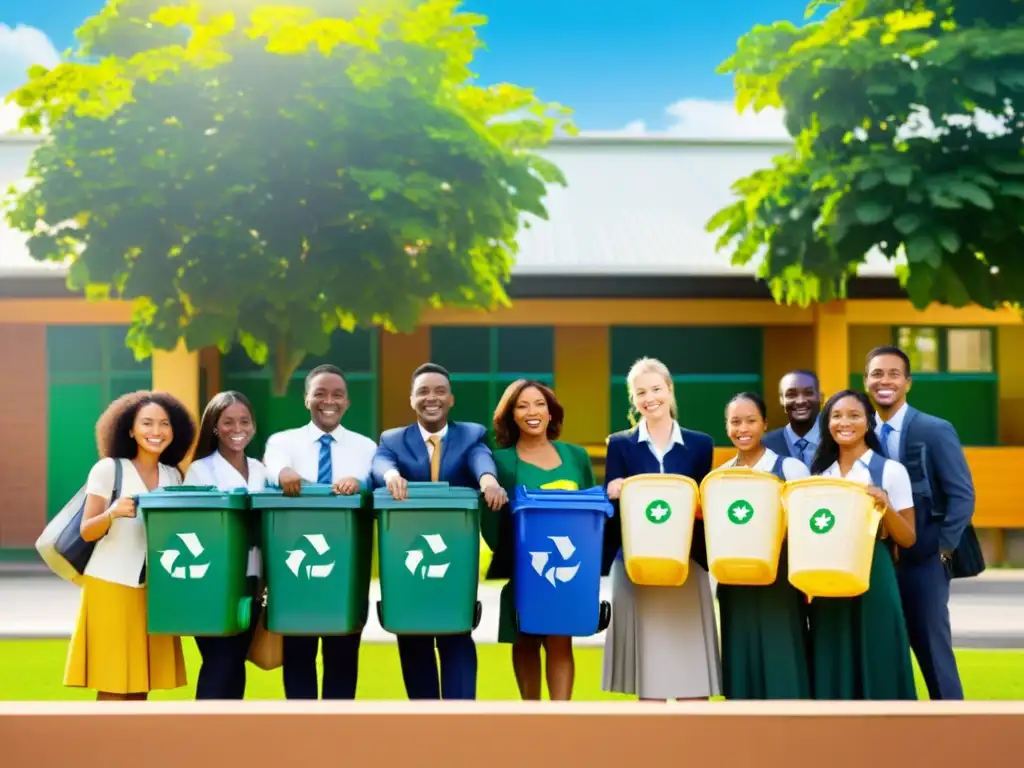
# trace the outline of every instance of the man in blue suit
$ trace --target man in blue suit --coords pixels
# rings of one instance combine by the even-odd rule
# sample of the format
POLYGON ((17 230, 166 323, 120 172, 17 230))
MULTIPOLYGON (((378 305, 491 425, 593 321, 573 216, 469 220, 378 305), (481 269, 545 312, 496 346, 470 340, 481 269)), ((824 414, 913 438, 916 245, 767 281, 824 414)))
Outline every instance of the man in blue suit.
MULTIPOLYGON (((448 414, 454 402, 449 374, 442 366, 427 362, 413 373, 411 405, 418 418, 415 424, 382 433, 372 465, 373 480, 376 486, 385 486, 395 500, 405 500, 408 496, 407 482, 447 482, 451 485, 480 489, 490 509, 498 511, 507 503, 507 494, 498 484, 496 466, 486 440, 486 429, 478 424, 448 421, 448 414)), ((477 656, 472 634, 437 636, 398 636, 398 646, 405 685, 409 699, 476 699, 477 656), (440 682, 436 656, 440 657, 440 682)))
POLYGON ((920 666, 931 699, 963 700, 964 696, 953 650, 948 605, 951 579, 956 575, 975 575, 985 568, 970 522, 974 511, 975 497, 971 472, 954 427, 947 421, 916 410, 905 399, 912 383, 909 357, 899 347, 885 346, 871 350, 866 361, 865 386, 880 416, 876 431, 886 455, 904 464, 912 482, 917 540, 911 548, 898 550, 897 574, 911 646, 920 666), (958 548, 963 556, 956 558, 958 548))
POLYGON ((819 428, 817 423, 822 401, 819 382, 815 373, 807 370, 794 370, 784 375, 780 380, 779 386, 780 400, 788 419, 788 424, 784 427, 770 431, 762 437, 762 444, 780 456, 797 458, 809 467, 820 440, 819 428))

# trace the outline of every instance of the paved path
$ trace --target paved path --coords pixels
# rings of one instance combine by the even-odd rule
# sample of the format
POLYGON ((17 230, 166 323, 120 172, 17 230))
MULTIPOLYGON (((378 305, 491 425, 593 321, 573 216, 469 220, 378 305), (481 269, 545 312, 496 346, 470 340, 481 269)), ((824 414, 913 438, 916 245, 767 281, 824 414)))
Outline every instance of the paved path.
MULTIPOLYGON (((994 570, 979 578, 954 582, 954 593, 950 603, 955 645, 960 648, 991 648, 1024 649, 1024 573, 994 570)), ((72 631, 78 607, 78 588, 49 574, 36 571, 30 574, 0 576, 0 638, 67 638, 72 631)), ((474 636, 479 643, 492 643, 496 641, 500 587, 489 583, 481 585, 479 593, 483 608, 483 618, 474 636)), ((370 610, 370 621, 363 635, 365 642, 394 642, 394 637, 380 627, 375 610, 370 610)), ((575 640, 578 645, 598 645, 604 643, 603 634, 575 640)), ((610 584, 606 578, 602 584, 602 599, 610 600, 610 584)), ((372 601, 379 599, 379 587, 375 582, 371 589, 372 601)))

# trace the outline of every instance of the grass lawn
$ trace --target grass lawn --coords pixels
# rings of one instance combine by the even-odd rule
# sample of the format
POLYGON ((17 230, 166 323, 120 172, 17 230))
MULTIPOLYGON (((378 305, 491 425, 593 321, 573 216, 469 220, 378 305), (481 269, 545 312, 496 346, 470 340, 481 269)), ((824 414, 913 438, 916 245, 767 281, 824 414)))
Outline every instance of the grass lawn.
MULTIPOLYGON (((66 688, 61 685, 67 642, 63 640, 0 640, 0 700, 89 700, 95 698, 93 692, 66 688)), ((958 657, 967 698, 979 700, 1024 700, 1024 651, 960 651, 958 657)), ((365 644, 362 649, 358 697, 362 699, 405 699, 396 645, 391 644, 365 644)), ((489 700, 515 700, 518 695, 511 667, 509 646, 478 645, 479 661, 478 698, 489 700)), ((621 700, 633 698, 606 694, 600 691, 601 649, 591 647, 576 649, 577 679, 574 698, 578 700, 621 700)), ((281 670, 266 672, 249 665, 247 699, 283 699, 281 670)), ((153 700, 193 699, 199 656, 193 641, 185 638, 184 643, 190 685, 180 690, 154 693, 153 700)), ((919 679, 920 696, 928 697, 919 679)))

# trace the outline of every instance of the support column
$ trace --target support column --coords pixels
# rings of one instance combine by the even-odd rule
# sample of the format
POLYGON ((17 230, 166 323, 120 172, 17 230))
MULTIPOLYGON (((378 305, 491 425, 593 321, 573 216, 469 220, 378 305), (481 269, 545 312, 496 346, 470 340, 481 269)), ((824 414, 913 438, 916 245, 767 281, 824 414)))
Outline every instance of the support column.
MULTIPOLYGON (((200 398, 200 356, 198 351, 189 351, 186 347, 184 341, 180 341, 174 351, 154 350, 152 357, 152 390, 169 393, 180 400, 196 420, 198 427, 200 398)), ((183 464, 183 468, 191 459, 191 453, 183 464)))
POLYGON ((418 366, 430 360, 430 326, 420 326, 411 334, 380 332, 380 351, 378 377, 379 385, 379 411, 381 431, 411 423, 415 418, 410 406, 411 376, 418 366))
POLYGON ((815 305, 815 370, 818 375, 823 396, 827 398, 836 392, 849 387, 849 331, 846 314, 846 306, 844 300, 815 305))
POLYGON ((561 326, 554 329, 554 372, 556 393, 566 412, 562 440, 583 445, 603 445, 608 434, 610 421, 610 362, 609 331, 607 326, 561 326))

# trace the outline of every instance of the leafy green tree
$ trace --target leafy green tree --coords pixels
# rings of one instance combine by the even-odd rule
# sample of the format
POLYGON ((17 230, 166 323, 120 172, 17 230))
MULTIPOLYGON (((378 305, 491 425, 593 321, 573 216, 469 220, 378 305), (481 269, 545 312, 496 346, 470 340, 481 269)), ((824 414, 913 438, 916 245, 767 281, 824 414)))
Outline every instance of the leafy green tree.
POLYGON ((794 145, 766 168, 738 181, 733 188, 739 199, 708 221, 708 231, 721 231, 718 249, 732 248, 734 264, 757 263, 759 276, 769 282, 778 301, 802 303, 844 296, 848 280, 872 250, 901 261, 896 271, 914 305, 921 308, 934 301, 959 307, 972 302, 989 309, 1024 300, 1024 16, 1022 0, 845 0, 840 3, 812 2, 808 16, 823 6, 836 5, 822 20, 800 27, 784 22, 754 29, 740 40, 737 51, 719 69, 734 75, 738 110, 783 107, 794 145))
POLYGON ((334 330, 378 323, 388 330, 410 330, 427 306, 493 307, 503 304, 522 214, 547 217, 543 202, 549 184, 566 183, 558 169, 534 153, 560 129, 574 131, 564 107, 538 101, 531 90, 508 84, 476 86, 469 70, 484 17, 459 12, 457 0, 318 0, 298 6, 257 5, 230 0, 113 0, 78 31, 83 57, 50 70, 36 68, 14 98, 24 110, 23 128, 50 131, 28 170, 33 187, 15 198, 9 222, 32 235, 28 249, 37 260, 69 261, 69 285, 91 297, 116 296, 135 301, 129 343, 140 358, 184 340, 190 349, 241 343, 254 362, 274 365, 274 391, 283 394, 290 376, 306 354, 324 354, 334 330))

